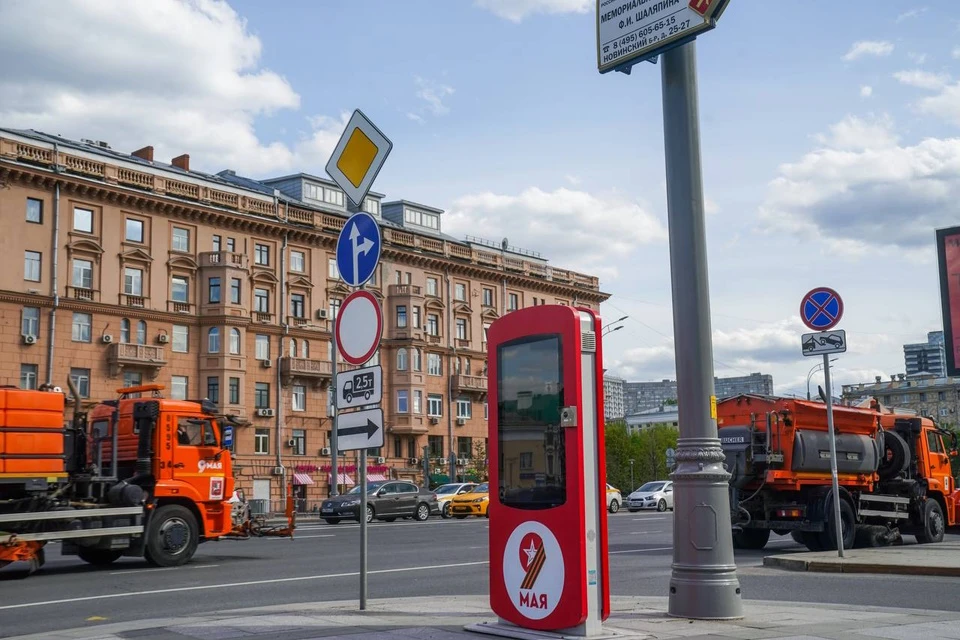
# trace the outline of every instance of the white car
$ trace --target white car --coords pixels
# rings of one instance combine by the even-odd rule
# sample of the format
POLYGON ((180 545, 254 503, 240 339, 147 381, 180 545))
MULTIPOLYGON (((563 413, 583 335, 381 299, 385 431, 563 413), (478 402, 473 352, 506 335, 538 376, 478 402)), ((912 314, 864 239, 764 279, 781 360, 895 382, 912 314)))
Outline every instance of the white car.
POLYGON ((662 512, 674 508, 673 487, 673 481, 653 481, 645 484, 633 492, 627 497, 626 504, 628 511, 634 512, 644 509, 655 509, 662 512))
POLYGON ((452 499, 458 495, 469 493, 477 486, 477 483, 450 483, 438 487, 435 491, 441 516, 444 518, 450 518, 450 503, 452 499))
POLYGON ((616 513, 618 512, 623 501, 622 494, 618 489, 607 483, 606 486, 606 496, 607 508, 610 513, 616 513))

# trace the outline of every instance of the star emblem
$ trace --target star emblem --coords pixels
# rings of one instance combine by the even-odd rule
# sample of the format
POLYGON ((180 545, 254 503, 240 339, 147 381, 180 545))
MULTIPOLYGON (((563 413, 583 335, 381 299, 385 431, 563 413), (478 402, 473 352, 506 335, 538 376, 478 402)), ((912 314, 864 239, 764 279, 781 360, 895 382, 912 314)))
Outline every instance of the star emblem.
POLYGON ((533 539, 530 540, 530 545, 529 549, 525 549, 521 550, 527 555, 527 566, 531 563, 536 555, 537 551, 535 544, 533 539))

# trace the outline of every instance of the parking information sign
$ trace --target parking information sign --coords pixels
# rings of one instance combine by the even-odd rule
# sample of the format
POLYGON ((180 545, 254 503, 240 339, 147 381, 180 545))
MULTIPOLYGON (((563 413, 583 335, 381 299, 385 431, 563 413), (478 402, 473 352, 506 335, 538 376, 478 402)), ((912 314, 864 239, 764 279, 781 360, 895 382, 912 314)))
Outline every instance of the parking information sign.
POLYGON ((823 332, 804 334, 802 336, 802 350, 804 356, 814 356, 818 355, 842 353, 846 352, 845 330, 834 330, 823 332))

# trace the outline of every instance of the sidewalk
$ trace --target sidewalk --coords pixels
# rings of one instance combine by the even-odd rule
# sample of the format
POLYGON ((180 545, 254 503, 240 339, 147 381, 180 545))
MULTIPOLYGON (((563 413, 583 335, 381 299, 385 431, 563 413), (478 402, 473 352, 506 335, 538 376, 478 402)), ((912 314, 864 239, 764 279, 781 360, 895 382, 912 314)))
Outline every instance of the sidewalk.
MULTIPOLYGON (((464 631, 464 625, 495 620, 484 596, 448 596, 371 600, 367 612, 359 612, 357 601, 284 605, 196 616, 110 624, 92 623, 85 628, 14 638, 10 640, 226 640, 255 638, 275 640, 307 640, 312 638, 362 640, 452 640, 468 638, 478 640, 492 637, 464 631)), ((745 601, 745 619, 726 622, 694 621, 667 617, 667 598, 613 597, 613 613, 605 625, 607 633, 616 632, 623 639, 658 638, 763 640, 770 637, 785 640, 865 640, 869 638, 911 639, 960 638, 960 613, 872 607, 845 607, 817 604, 745 601)))
POLYGON ((764 558, 764 566, 800 571, 856 573, 869 573, 938 576, 960 576, 960 542, 943 542, 935 544, 914 544, 899 546, 845 550, 842 560, 836 551, 826 552, 807 552, 772 555, 764 558))

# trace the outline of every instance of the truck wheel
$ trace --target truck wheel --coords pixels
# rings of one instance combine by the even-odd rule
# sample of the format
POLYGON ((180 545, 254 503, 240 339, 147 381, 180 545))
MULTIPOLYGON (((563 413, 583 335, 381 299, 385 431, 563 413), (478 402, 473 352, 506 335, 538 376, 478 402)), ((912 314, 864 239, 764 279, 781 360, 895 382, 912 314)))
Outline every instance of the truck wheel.
POLYGON ((735 548, 750 550, 759 550, 765 548, 770 536, 770 530, 766 529, 743 529, 734 533, 733 538, 733 543, 735 548))
POLYGON ((89 564, 96 566, 105 566, 113 563, 122 556, 122 550, 98 549, 81 546, 78 550, 78 555, 80 559, 89 564))
POLYGON ((799 530, 790 530, 790 536, 795 543, 803 545, 804 544, 803 533, 799 530))
POLYGON ((891 480, 906 471, 911 458, 909 448, 905 440, 897 432, 884 430, 883 434, 884 438, 884 446, 877 472, 880 478, 884 480, 891 480))
POLYGON ((915 535, 916 539, 918 543, 938 543, 943 540, 945 528, 942 508, 936 500, 932 498, 928 498, 925 505, 923 515, 922 532, 915 535))
MULTIPOLYGON (((856 523, 853 509, 846 500, 840 499, 840 516, 842 529, 842 541, 844 549, 852 549, 856 539, 856 523)), ((820 533, 821 545, 826 551, 837 550, 836 535, 836 523, 832 499, 827 499, 825 503, 827 514, 827 525, 824 531, 820 533)))
POLYGON ((188 562, 194 555, 199 542, 198 527, 194 515, 185 507, 178 505, 166 505, 157 509, 151 517, 146 532, 145 557, 149 563, 162 567, 180 566, 188 562))

